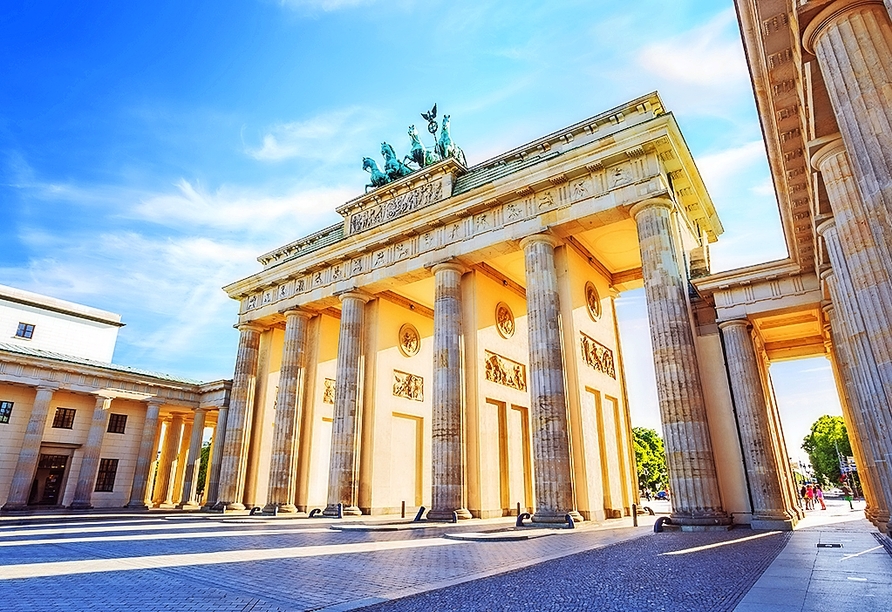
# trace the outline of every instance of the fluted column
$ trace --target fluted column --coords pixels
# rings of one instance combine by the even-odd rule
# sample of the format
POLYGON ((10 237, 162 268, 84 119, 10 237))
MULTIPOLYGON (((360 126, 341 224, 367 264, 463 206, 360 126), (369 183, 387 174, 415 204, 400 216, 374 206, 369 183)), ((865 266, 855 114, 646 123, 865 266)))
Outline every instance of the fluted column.
POLYGON ((92 508, 91 497, 95 486, 95 482, 99 465, 102 442, 106 431, 111 398, 97 396, 91 423, 86 443, 83 447, 83 455, 73 501, 70 507, 74 509, 87 509, 92 508))
POLYGON ((564 358, 562 350, 558 288, 554 252, 557 241, 548 234, 536 234, 523 239, 520 244, 524 252, 527 301, 530 371, 529 382, 531 399, 530 418, 534 463, 534 478, 536 498, 536 508, 532 521, 548 523, 563 522, 568 513, 577 521, 583 520, 577 510, 570 448, 569 411, 564 371, 564 358))
MULTIPOLYGON (((847 428, 851 435, 849 436, 858 469, 859 478, 866 502, 865 516, 877 525, 876 514, 886 504, 881 495, 876 494, 876 467, 873 456, 873 451, 868 440, 867 428, 861 406, 860 392, 853 373, 854 362, 845 343, 839 344, 833 339, 845 333, 843 329, 844 324, 840 322, 835 305, 831 302, 822 306, 828 322, 825 326, 825 348, 838 386, 843 413, 847 428)), ((822 273, 822 278, 832 295, 838 295, 838 287, 833 286, 837 281, 832 268, 822 273)))
POLYGON ((146 414, 140 441, 140 445, 131 490, 130 500, 126 507, 130 508, 148 508, 146 501, 146 490, 151 465, 157 450, 157 438, 159 422, 160 400, 150 400, 147 405, 146 414))
POLYGON ((196 494, 201 461, 201 454, 206 408, 199 407, 195 410, 185 467, 181 500, 179 507, 192 509, 200 507, 196 494))
POLYGON ((866 325, 866 311, 870 309, 870 305, 862 302, 854 287, 852 270, 844 254, 843 238, 833 218, 818 225, 817 232, 823 237, 834 273, 833 278, 828 284, 835 307, 837 321, 833 328, 835 344, 841 347, 850 358, 852 375, 858 394, 857 406, 862 413, 854 418, 862 418, 865 425, 865 451, 871 453, 875 469, 878 498, 881 492, 883 506, 874 517, 881 524, 877 526, 886 532, 890 527, 890 510, 892 506, 892 416, 885 393, 884 384, 872 349, 875 345, 866 325))
POLYGON ((50 386, 38 386, 23 440, 22 447, 18 457, 7 499, 2 510, 21 510, 27 507, 29 495, 39 459, 41 445, 51 402, 55 388, 50 386))
POLYGON ((630 210, 637 224, 649 323, 652 340, 657 387, 672 496, 673 520, 683 525, 705 525, 726 524, 731 521, 722 507, 706 412, 686 295, 688 283, 678 259, 677 241, 671 219, 672 201, 662 198, 640 202, 630 210))
POLYGON ((282 512, 292 513, 298 511, 294 503, 296 495, 298 426, 302 412, 303 390, 306 362, 308 325, 311 314, 300 310, 289 310, 285 312, 286 324, 275 416, 273 445, 269 476, 268 499, 264 511, 271 512, 276 508, 282 512))
POLYGON ((218 489, 218 501, 214 508, 225 510, 245 510, 243 500, 251 417, 254 401, 254 395, 257 372, 260 340, 262 328, 252 324, 243 324, 238 327, 240 331, 240 338, 226 427, 225 440, 223 447, 218 489))
POLYGON ((426 517, 432 520, 451 520, 454 511, 460 519, 472 518, 465 506, 465 484, 463 454, 462 350, 461 346, 462 324, 461 278, 466 269, 454 261, 435 265, 432 269, 435 278, 433 356, 432 415, 432 506, 426 517))
POLYGON ((361 293, 351 291, 340 295, 342 306, 339 333, 339 340, 336 367, 336 381, 333 416, 328 503, 323 513, 327 516, 337 516, 337 505, 342 504, 344 515, 360 515, 361 511, 357 506, 357 466, 358 450, 357 445, 361 400, 362 346, 364 309, 369 297, 361 293))
POLYGON ((182 462, 179 455, 183 437, 184 421, 183 415, 179 413, 174 413, 168 426, 164 444, 165 448, 162 453, 162 462, 159 468, 159 476, 163 473, 164 477, 159 508, 171 508, 175 507, 177 473, 182 462))
POLYGON ((892 104, 888 87, 892 80, 892 22, 881 0, 838 0, 816 15, 807 26, 803 36, 804 47, 816 56, 845 145, 851 159, 853 172, 863 201, 865 215, 858 220, 867 225, 885 255, 881 263, 885 268, 887 277, 892 275, 892 246, 888 243, 892 230, 892 104))
POLYGON ((214 507, 218 503, 219 486, 219 482, 228 415, 228 406, 223 406, 218 409, 217 420, 215 427, 212 449, 208 471, 208 478, 206 487, 205 504, 203 509, 208 510, 214 507))
POLYGON ((753 508, 752 527, 758 529, 774 529, 793 530, 793 517, 787 513, 781 481, 784 466, 778 465, 778 459, 772 441, 774 436, 771 430, 769 410, 750 331, 750 323, 743 318, 718 323, 722 334, 731 389, 737 415, 742 448, 747 471, 753 508))

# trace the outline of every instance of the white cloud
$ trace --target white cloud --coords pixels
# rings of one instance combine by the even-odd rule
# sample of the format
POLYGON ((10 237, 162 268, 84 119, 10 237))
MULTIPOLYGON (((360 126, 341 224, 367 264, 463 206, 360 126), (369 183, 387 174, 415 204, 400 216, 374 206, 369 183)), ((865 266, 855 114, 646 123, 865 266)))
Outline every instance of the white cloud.
POLYGON ((370 126, 377 124, 373 112, 357 107, 352 107, 318 115, 306 120, 278 124, 269 129, 262 137, 260 147, 246 148, 246 154, 260 161, 275 162, 295 158, 301 158, 336 163, 350 157, 349 153, 354 149, 357 136, 367 131, 370 126))
MULTIPOLYGON (((766 153, 764 144, 761 140, 757 140, 711 154, 699 156, 695 162, 708 188, 717 192, 728 188, 729 185, 738 185, 742 174, 749 171, 757 164, 766 162, 766 153)), ((773 189, 768 193, 773 196, 773 189)))
POLYGON ((320 10, 328 12, 370 4, 374 3, 377 0, 279 0, 282 6, 294 9, 307 10, 320 10))

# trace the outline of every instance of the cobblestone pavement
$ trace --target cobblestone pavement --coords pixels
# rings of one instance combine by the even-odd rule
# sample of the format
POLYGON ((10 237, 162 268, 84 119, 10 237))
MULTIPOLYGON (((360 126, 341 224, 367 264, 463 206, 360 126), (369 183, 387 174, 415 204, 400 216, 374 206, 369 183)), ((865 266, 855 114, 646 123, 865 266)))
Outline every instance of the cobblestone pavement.
POLYGON ((523 610, 674 611, 724 611, 732 609, 786 544, 790 534, 736 529, 728 532, 676 533, 656 534, 546 562, 532 567, 500 575, 365 608, 368 612, 457 611, 466 610, 509 611, 523 610))
POLYGON ((781 548, 788 535, 775 534, 749 539, 761 533, 747 530, 693 534, 653 534, 645 519, 637 529, 621 521, 610 521, 605 529, 591 524, 528 540, 476 542, 443 538, 445 532, 481 531, 500 527, 503 523, 472 521, 457 526, 394 531, 335 531, 326 520, 233 518, 198 516, 81 516, 21 521, 0 518, 0 599, 3 611, 56 611, 251 611, 346 610, 437 589, 441 590, 379 605, 380 610, 583 609, 724 610, 737 601, 781 548))

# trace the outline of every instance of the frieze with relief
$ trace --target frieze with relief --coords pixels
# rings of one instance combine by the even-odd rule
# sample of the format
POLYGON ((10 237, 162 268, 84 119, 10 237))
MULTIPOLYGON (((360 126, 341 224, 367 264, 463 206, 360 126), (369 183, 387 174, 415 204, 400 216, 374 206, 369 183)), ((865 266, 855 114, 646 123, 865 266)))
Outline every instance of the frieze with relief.
POLYGON ((400 397, 421 402, 423 401, 423 377, 396 370, 394 370, 393 396, 400 397))
POLYGON ((581 337, 581 347, 583 359, 590 367, 615 379, 616 377, 614 356, 612 350, 583 333, 580 333, 581 337))
POLYGON ((367 230, 425 207, 443 199, 443 186, 441 181, 436 181, 399 195, 391 200, 370 207, 350 215, 350 234, 367 230))
POLYGON ((485 376, 486 380, 525 392, 527 388, 526 379, 526 369, 524 365, 489 351, 485 351, 485 376))

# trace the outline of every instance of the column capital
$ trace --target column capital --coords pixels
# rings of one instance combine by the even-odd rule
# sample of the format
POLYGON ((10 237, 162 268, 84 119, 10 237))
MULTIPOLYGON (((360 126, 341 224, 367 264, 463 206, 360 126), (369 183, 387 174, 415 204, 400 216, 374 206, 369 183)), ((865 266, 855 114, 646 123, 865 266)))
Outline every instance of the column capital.
POLYGON ((629 209, 629 214, 634 219, 643 211, 652 207, 663 207, 672 210, 676 204, 668 197, 664 196, 644 200, 633 205, 629 209))
POLYGON ((747 330, 752 327, 751 323, 748 319, 744 318, 739 318, 735 319, 732 319, 721 321, 717 323, 718 328, 722 330, 733 327, 741 326, 747 329, 747 330))
POLYGON ((845 149, 841 134, 838 132, 826 138, 826 142, 811 155, 810 162, 811 166, 815 169, 823 172, 821 166, 831 157, 841 153, 845 153, 845 149))
POLYGON ((36 389, 39 393, 41 391, 46 392, 54 392, 60 389, 58 384, 41 384, 36 387, 36 389))
POLYGON ((539 242, 546 243, 553 247, 558 247, 561 243, 555 236, 550 233, 537 233, 525 237, 520 240, 520 247, 524 251, 527 245, 539 242))
POLYGON ((468 268, 455 260, 448 260, 435 263, 430 267, 431 273, 435 275, 440 271, 445 270, 452 270, 456 271, 460 274, 465 274, 468 270, 468 268))
POLYGON ((147 407, 156 406, 160 409, 160 408, 165 402, 162 398, 153 397, 145 400, 147 407))
POLYGON ((242 323, 237 323, 234 327, 241 332, 250 331, 263 332, 265 328, 259 324, 255 322, 244 322, 242 323))
POLYGON ((96 398, 96 402, 95 407, 97 409, 101 408, 102 410, 106 410, 110 409, 113 398, 97 394, 95 394, 96 398))
POLYGON ((832 230, 836 230, 836 223, 835 218, 831 216, 818 224, 815 229, 816 233, 821 237, 825 237, 825 234, 832 230))
POLYGON ((299 307, 291 307, 281 312, 282 315, 287 319, 294 317, 300 317, 308 320, 313 317, 315 313, 309 311, 303 308, 299 307))
POLYGON ((341 292, 335 294, 342 304, 346 299, 356 299, 361 301, 365 303, 372 299, 372 296, 364 292, 358 290, 354 288, 341 292))
POLYGON ((816 14, 805 27, 802 37, 802 43, 805 50, 814 55, 815 51, 815 44, 820 34, 837 19, 850 12, 859 8, 871 5, 877 5, 885 12, 885 6, 883 0, 838 0, 816 14))

